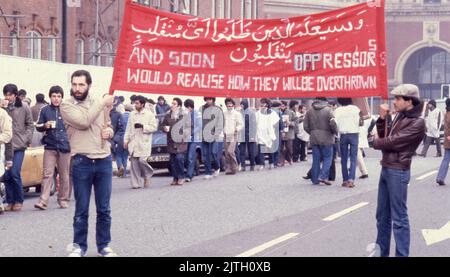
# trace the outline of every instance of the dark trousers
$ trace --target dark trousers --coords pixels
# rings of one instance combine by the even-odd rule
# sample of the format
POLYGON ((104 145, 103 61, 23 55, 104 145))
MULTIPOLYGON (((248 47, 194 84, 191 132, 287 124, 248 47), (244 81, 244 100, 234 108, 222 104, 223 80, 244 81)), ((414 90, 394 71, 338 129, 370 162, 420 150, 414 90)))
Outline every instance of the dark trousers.
POLYGON ((5 188, 6 192, 6 202, 11 205, 18 204, 22 204, 24 201, 24 197, 22 180, 21 175, 22 164, 24 159, 24 150, 15 150, 13 158, 13 164, 12 168, 6 171, 4 175, 5 188))
POLYGON ((170 161, 171 171, 172 175, 175 180, 182 180, 185 178, 184 169, 184 163, 186 155, 186 153, 182 152, 184 153, 175 153, 177 154, 171 153, 170 156, 170 161))
POLYGON ((441 147, 440 138, 435 138, 427 136, 426 137, 424 141, 424 144, 421 155, 426 156, 428 150, 430 146, 433 142, 434 141, 436 142, 437 154, 438 156, 442 156, 441 147))
POLYGON ((355 134, 342 134, 340 140, 341 161, 343 181, 345 182, 349 181, 354 182, 356 173, 357 161, 359 134, 357 133, 355 134), (348 168, 348 161, 350 158, 350 168, 348 168))
POLYGON ((246 160, 247 154, 250 162, 250 167, 254 167, 256 163, 256 155, 257 149, 256 142, 243 142, 239 144, 240 160, 241 165, 244 169, 246 160))
MULTIPOLYGON (((329 176, 328 180, 331 181, 335 181, 336 175, 336 170, 335 161, 337 153, 336 148, 335 148, 333 152, 333 158, 331 164, 331 166, 329 172, 329 176)), ((310 180, 311 178, 312 168, 310 168, 306 175, 310 180)), ((323 161, 323 159, 321 159, 321 164, 323 161)))
POLYGON ((383 258, 389 256, 392 229, 396 244, 396 257, 403 257, 409 256, 410 240, 410 228, 407 210, 407 197, 408 185, 410 178, 410 171, 393 169, 383 167, 381 173, 379 184, 376 218, 377 222, 377 243, 380 247, 380 253, 383 258))
POLYGON ((281 143, 281 147, 280 151, 281 151, 280 155, 280 159, 279 163, 282 165, 284 165, 285 161, 292 163, 293 151, 293 140, 287 139, 289 140, 282 140, 281 143))
POLYGON ((295 138, 293 142, 293 162, 304 161, 306 160, 306 154, 307 156, 306 150, 307 142, 304 141, 298 138, 295 138))
POLYGON ((73 187, 76 203, 74 221, 73 225, 74 231, 74 244, 78 245, 85 252, 87 251, 88 223, 90 198, 92 189, 94 187, 95 200, 97 213, 96 234, 97 249, 99 251, 108 246, 111 240, 111 209, 110 204, 112 185, 112 156, 102 159, 91 159, 82 155, 75 155, 72 159, 71 164, 73 187))

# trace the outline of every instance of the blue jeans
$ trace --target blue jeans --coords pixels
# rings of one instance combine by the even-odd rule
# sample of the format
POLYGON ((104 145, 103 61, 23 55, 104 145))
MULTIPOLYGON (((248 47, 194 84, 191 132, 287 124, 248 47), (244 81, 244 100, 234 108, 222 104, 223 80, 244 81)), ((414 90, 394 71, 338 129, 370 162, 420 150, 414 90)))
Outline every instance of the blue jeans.
POLYGON ((194 142, 190 142, 192 143, 188 143, 188 151, 186 155, 186 161, 187 172, 186 177, 190 179, 192 179, 194 176, 194 172, 197 159, 197 154, 196 150, 199 145, 200 147, 200 143, 194 142))
POLYGON ((218 149, 217 142, 202 142, 202 151, 203 159, 202 157, 205 167, 205 175, 212 175, 212 161, 215 161, 214 166, 214 170, 216 170, 220 168, 220 161, 218 161, 218 157, 217 153, 218 149))
POLYGON ((24 202, 23 183, 22 185, 21 173, 22 165, 24 158, 24 150, 15 150, 13 158, 13 164, 12 168, 6 171, 4 175, 4 179, 6 192, 6 202, 11 205, 17 204, 21 204, 24 202))
POLYGON ((318 184, 319 180, 329 180, 329 173, 332 162, 333 156, 333 145, 312 145, 312 153, 313 159, 311 176, 311 180, 314 184, 318 184), (322 168, 321 167, 321 161, 323 161, 322 168))
POLYGON ((256 163, 255 161, 256 157, 256 142, 243 142, 239 144, 240 158, 241 166, 245 168, 245 164, 247 155, 248 152, 248 155, 251 167, 254 167, 256 163))
POLYGON ((116 150, 115 154, 116 160, 117 168, 123 167, 125 172, 126 172, 129 153, 127 149, 124 149, 122 144, 118 144, 116 150))
POLYGON ((103 159, 98 159, 94 160, 82 155, 76 155, 72 158, 71 165, 73 186, 76 203, 74 221, 74 243, 80 246, 81 250, 87 251, 88 223, 90 198, 92 189, 94 186, 95 199, 97 215, 96 234, 97 249, 99 251, 108 246, 111 241, 111 211, 110 202, 112 186, 112 160, 111 156, 103 159))
POLYGON ((359 134, 358 133, 354 134, 341 134, 340 141, 341 162, 342 170, 343 181, 345 182, 349 181, 353 182, 355 179, 357 163, 357 158, 359 138, 359 134), (350 170, 348 167, 348 158, 350 158, 350 170))
POLYGON ((382 257, 389 257, 391 234, 393 229, 394 236, 396 243, 396 257, 406 257, 409 255, 410 239, 410 228, 407 210, 407 198, 408 184, 410 180, 410 170, 400 170, 383 167, 381 173, 379 184, 377 210, 376 214, 377 224, 377 243, 380 247, 382 257))
POLYGON ((185 178, 184 169, 184 162, 186 154, 187 153, 179 153, 175 154, 170 154, 170 161, 171 171, 172 175, 175 180, 181 180, 185 178))
POLYGON ((437 177, 436 181, 445 181, 447 175, 450 162, 450 149, 445 149, 444 157, 441 163, 437 177))

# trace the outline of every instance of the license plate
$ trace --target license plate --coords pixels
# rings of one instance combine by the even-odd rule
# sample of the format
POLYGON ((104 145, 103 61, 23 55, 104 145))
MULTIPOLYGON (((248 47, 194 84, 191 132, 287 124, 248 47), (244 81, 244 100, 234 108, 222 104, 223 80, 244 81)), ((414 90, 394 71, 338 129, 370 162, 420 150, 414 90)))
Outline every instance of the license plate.
POLYGON ((161 156, 151 156, 149 160, 151 162, 166 162, 170 161, 170 156, 168 155, 165 155, 161 156))

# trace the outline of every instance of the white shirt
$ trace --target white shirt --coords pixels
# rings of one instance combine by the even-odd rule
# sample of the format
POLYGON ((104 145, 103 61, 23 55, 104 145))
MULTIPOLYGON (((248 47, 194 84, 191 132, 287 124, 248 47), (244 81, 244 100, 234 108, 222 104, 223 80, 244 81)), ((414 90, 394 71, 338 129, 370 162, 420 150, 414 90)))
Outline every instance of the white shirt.
POLYGON ((357 106, 353 105, 348 105, 346 106, 338 107, 335 111, 335 120, 337 124, 338 128, 340 134, 355 134, 359 133, 360 129, 359 123, 360 117, 360 110, 357 106))

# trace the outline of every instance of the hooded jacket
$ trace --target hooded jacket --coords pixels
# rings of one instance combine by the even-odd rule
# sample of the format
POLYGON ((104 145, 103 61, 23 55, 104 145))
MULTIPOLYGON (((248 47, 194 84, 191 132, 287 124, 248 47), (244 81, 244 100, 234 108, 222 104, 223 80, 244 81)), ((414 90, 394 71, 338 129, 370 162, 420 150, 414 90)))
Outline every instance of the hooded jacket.
POLYGON ((304 128, 307 133, 310 134, 310 141, 311 145, 333 145, 335 142, 335 136, 338 132, 338 130, 332 110, 329 106, 327 102, 322 100, 317 100, 312 103, 312 108, 306 113, 304 121, 304 128))

